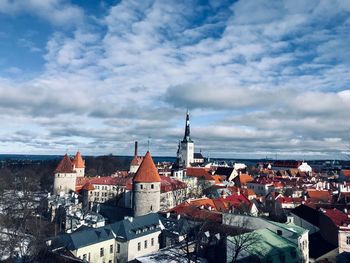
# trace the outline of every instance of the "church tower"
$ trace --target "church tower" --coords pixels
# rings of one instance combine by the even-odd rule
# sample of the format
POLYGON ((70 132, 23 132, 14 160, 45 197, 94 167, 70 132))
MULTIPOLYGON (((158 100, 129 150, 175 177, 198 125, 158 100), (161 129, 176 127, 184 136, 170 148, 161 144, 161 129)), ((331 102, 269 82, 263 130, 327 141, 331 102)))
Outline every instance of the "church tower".
POLYGON ((161 179, 159 175, 150 153, 149 154, 149 150, 144 157, 141 164, 133 178, 133 192, 132 205, 134 213, 134 216, 141 216, 150 213, 154 213, 159 211, 160 207, 160 191, 161 179))
POLYGON ((190 127, 189 112, 187 111, 186 117, 185 132, 183 140, 181 142, 181 160, 185 167, 189 167, 192 165, 190 164, 194 162, 194 143, 191 139, 190 134, 190 127))

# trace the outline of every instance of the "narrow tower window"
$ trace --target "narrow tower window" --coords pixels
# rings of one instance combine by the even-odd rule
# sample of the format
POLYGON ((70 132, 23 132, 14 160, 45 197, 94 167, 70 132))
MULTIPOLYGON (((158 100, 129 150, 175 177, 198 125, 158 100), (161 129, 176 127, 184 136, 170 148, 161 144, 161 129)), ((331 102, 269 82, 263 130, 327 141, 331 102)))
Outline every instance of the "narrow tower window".
POLYGON ((152 183, 151 185, 151 189, 154 189, 154 185, 152 183))

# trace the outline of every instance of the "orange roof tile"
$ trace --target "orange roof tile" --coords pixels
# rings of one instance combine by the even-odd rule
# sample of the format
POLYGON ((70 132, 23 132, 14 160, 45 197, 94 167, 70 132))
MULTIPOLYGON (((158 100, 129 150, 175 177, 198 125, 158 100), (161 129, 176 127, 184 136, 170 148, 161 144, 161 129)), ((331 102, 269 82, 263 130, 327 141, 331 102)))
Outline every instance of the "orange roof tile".
POLYGON ((94 186, 89 182, 87 182, 82 188, 83 190, 87 190, 90 191, 95 190, 94 186))
POLYGON ((148 150, 145 156, 144 156, 143 160, 134 177, 133 178, 133 182, 143 182, 147 183, 150 182, 160 182, 161 180, 156 167, 150 154, 148 150))
POLYGON ((73 160, 73 165, 74 163, 75 168, 85 168, 85 162, 83 160, 81 155, 79 151, 78 151, 75 156, 73 160))
POLYGON ((186 171, 186 175, 192 177, 200 177, 208 175, 210 175, 210 168, 194 167, 192 168, 187 168, 186 171))
POLYGON ((56 169, 55 170, 56 173, 73 173, 73 164, 71 160, 70 159, 66 153, 65 155, 58 165, 56 169))
POLYGON ((240 174, 239 177, 241 184, 242 185, 248 184, 247 183, 252 181, 254 180, 253 177, 247 174, 240 174))

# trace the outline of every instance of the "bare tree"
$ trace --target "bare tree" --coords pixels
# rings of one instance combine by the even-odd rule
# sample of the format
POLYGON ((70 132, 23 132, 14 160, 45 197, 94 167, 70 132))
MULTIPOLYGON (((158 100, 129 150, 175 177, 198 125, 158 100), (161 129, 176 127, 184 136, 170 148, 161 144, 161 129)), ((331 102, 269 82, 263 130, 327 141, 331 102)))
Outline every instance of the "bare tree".
POLYGON ((249 226, 249 220, 245 219, 241 219, 236 225, 235 223, 234 231, 230 233, 230 235, 227 239, 227 248, 228 262, 232 263, 236 263, 239 257, 243 251, 252 251, 255 246, 259 243, 260 237, 257 233, 251 230, 249 226))

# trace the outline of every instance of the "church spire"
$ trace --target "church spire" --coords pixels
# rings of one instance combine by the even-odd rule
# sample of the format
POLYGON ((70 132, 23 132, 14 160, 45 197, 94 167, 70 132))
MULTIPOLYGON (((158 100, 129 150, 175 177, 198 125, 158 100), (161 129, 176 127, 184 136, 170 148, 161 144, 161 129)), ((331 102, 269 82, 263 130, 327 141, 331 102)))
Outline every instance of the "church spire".
POLYGON ((185 131, 184 137, 183 141, 186 142, 192 142, 191 138, 190 137, 190 124, 189 115, 189 111, 187 110, 186 118, 185 131))

